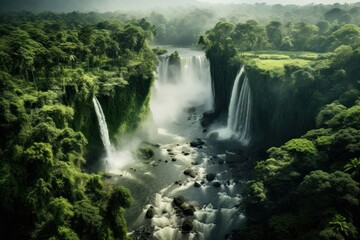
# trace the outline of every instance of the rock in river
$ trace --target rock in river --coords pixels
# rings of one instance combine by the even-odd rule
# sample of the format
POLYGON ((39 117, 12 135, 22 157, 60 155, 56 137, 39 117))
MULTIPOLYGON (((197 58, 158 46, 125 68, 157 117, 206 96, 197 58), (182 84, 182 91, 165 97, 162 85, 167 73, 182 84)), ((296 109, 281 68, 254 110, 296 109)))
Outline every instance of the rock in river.
POLYGON ((206 176, 206 179, 209 181, 213 181, 215 179, 216 175, 217 174, 212 173, 208 173, 206 176))

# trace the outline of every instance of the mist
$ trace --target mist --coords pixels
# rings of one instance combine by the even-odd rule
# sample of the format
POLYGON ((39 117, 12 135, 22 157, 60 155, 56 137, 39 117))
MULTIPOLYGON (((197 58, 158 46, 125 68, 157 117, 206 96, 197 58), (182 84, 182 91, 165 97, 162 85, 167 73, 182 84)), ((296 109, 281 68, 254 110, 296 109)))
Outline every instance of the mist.
POLYGON ((105 0, 101 1, 97 0, 65 0, 61 1, 55 0, 0 0, 0 11, 24 11, 41 12, 45 11, 62 12, 80 11, 85 12, 94 11, 98 12, 119 11, 150 11, 168 8, 170 7, 189 6, 207 6, 211 4, 221 5, 228 4, 254 4, 258 3, 271 5, 278 4, 286 5, 289 4, 301 5, 312 4, 333 4, 338 3, 343 4, 360 2, 357 0, 348 0, 344 1, 330 0, 304 0, 300 2, 296 0, 277 0, 273 1, 267 0, 191 0, 172 1, 162 0, 154 0, 150 1, 142 0, 105 0))

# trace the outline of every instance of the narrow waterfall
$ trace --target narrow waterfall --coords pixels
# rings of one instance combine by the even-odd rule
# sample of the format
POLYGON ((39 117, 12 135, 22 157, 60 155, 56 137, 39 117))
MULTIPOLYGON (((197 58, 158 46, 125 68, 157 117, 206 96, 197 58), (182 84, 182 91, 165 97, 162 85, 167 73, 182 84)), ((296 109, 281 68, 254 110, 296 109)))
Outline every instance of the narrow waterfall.
POLYGON ((160 123, 172 122, 177 119, 188 108, 195 107, 201 111, 204 112, 212 110, 213 106, 212 88, 211 84, 210 65, 204 53, 200 52, 193 52, 190 54, 180 54, 180 58, 179 61, 173 62, 169 61, 170 55, 160 56, 159 59, 159 65, 157 71, 157 80, 154 87, 150 104, 151 109, 155 122, 160 123))
POLYGON ((251 138, 251 119, 252 103, 251 90, 249 85, 248 78, 245 72, 243 65, 241 69, 235 79, 232 91, 229 107, 228 114, 227 129, 229 129, 242 144, 246 145, 250 142, 251 138), (241 87, 240 88, 241 77, 245 74, 241 87))
POLYGON ((108 129, 104 113, 100 104, 96 97, 94 95, 93 102, 94 106, 98 121, 100 130, 100 134, 106 153, 108 158, 110 156, 111 152, 111 143, 110 141, 108 129))

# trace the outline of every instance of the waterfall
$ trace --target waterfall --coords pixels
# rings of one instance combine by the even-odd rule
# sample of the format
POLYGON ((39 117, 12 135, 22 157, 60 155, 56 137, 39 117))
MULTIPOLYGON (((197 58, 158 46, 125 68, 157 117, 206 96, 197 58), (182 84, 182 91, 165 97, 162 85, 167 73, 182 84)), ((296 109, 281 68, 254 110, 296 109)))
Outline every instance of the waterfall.
POLYGON ((212 132, 217 132, 220 139, 231 139, 231 138, 239 140, 244 146, 248 145, 251 139, 251 124, 252 102, 251 91, 248 78, 246 75, 244 66, 242 66, 234 81, 230 101, 228 112, 227 125, 225 128, 221 128, 212 132))
POLYGON ((150 104, 152 114, 155 122, 159 124, 172 122, 179 118, 187 108, 196 107, 200 111, 204 112, 212 110, 213 106, 212 88, 210 72, 210 65, 208 60, 203 52, 192 51, 192 52, 184 54, 180 52, 180 59, 176 62, 170 62, 170 55, 160 56, 159 59, 159 63, 157 71, 157 80, 154 87, 150 104))
POLYGON ((248 78, 245 72, 243 65, 241 69, 235 79, 233 87, 229 106, 228 115, 227 128, 232 131, 232 132, 239 141, 245 145, 249 143, 251 139, 251 115, 252 107, 251 90, 249 85, 248 78), (241 78, 245 73, 245 76, 243 81, 241 87, 240 86, 241 78))
POLYGON ((94 95, 93 102, 94 106, 98 121, 99 124, 100 134, 102 141, 108 158, 110 156, 111 152, 111 143, 110 141, 108 129, 106 121, 105 116, 102 109, 100 104, 96 97, 94 95))

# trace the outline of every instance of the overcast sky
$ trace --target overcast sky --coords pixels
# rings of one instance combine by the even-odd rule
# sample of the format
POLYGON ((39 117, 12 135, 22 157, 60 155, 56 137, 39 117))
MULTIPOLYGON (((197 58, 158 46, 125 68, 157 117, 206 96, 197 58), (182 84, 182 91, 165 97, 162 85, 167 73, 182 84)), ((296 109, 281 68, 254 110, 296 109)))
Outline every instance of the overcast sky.
POLYGON ((248 4, 255 3, 259 3, 276 4, 300 4, 302 5, 314 3, 315 4, 320 4, 320 3, 324 4, 328 4, 341 3, 341 4, 346 3, 353 3, 360 2, 360 0, 197 0, 201 2, 218 3, 250 3, 248 4))
POLYGON ((257 3, 278 4, 299 4, 303 5, 313 3, 317 4, 321 3, 326 4, 332 4, 337 2, 342 4, 360 2, 360 0, 0 0, 0 11, 16 11, 23 10, 39 12, 42 11, 48 11, 65 12, 77 10, 82 11, 105 11, 128 10, 152 10, 161 8, 165 8, 169 6, 184 5, 190 5, 201 2, 216 3, 245 3, 252 4, 257 3))

